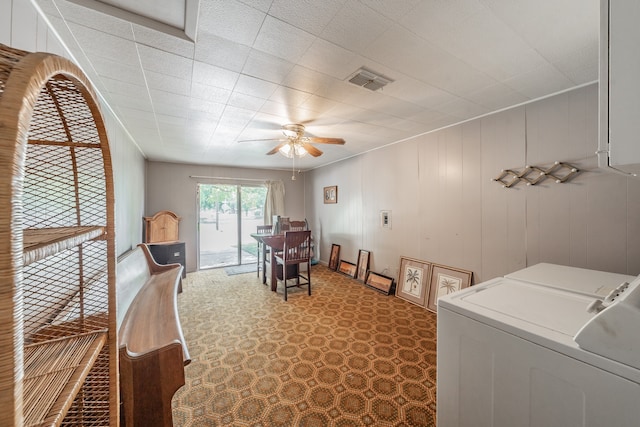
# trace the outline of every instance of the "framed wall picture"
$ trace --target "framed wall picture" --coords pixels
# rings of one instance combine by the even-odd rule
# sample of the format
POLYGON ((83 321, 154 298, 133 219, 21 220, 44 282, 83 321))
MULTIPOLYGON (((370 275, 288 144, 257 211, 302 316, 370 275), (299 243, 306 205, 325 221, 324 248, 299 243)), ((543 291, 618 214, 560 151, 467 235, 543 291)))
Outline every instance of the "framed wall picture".
POLYGON ((351 277, 355 277, 356 271, 356 264, 347 261, 341 260, 339 264, 339 266, 338 271, 341 273, 351 277))
POLYGON ((329 261, 328 266, 328 268, 335 271, 338 267, 340 250, 340 245, 334 244, 332 244, 329 261))
POLYGON ((471 285, 472 277, 472 272, 442 265, 434 264, 432 270, 427 305, 427 309, 437 312, 437 301, 440 296, 449 294, 468 287, 471 285))
POLYGON ((327 204, 333 204, 337 203, 338 190, 338 186, 331 186, 327 187, 324 187, 324 203, 327 204))
POLYGON ((394 279, 390 277, 370 271, 369 270, 365 284, 365 285, 375 290, 388 295, 391 293, 394 283, 394 279))
POLYGON ((355 278, 360 281, 365 282, 367 272, 369 268, 370 252, 365 250, 359 250, 357 263, 356 274, 355 278))
POLYGON ((428 262, 405 257, 400 257, 400 266, 398 282, 396 288, 396 296, 420 306, 425 307, 431 276, 431 268, 432 264, 428 262))

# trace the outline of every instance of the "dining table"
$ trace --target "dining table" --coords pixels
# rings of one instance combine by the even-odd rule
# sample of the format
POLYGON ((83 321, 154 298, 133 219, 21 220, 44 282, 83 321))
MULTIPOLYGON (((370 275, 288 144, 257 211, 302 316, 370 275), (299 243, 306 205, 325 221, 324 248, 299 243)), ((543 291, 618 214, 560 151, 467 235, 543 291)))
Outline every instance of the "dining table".
MULTIPOLYGON (((276 261, 275 257, 276 253, 282 251, 284 247, 284 234, 273 234, 251 233, 251 235, 258 243, 270 248, 270 263, 271 267, 270 280, 270 286, 272 291, 276 291, 277 287, 278 271, 276 267, 276 261)), ((257 261, 262 263, 262 268, 263 274, 261 283, 266 284, 266 250, 262 250, 262 259, 257 261)))

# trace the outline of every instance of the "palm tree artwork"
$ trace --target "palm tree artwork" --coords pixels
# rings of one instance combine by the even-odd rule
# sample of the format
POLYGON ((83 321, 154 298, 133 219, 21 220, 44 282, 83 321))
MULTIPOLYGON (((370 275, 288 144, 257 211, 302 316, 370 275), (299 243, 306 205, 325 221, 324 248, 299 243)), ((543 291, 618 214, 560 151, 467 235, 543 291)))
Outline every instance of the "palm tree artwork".
POLYGON ((409 266, 407 266, 405 270, 405 281, 403 287, 403 291, 412 295, 419 297, 421 293, 422 283, 422 279, 423 269, 409 266))
POLYGON ((461 288, 461 283, 462 283, 461 279, 454 277, 449 276, 442 274, 438 274, 438 297, 440 296, 449 294, 455 292, 461 288))

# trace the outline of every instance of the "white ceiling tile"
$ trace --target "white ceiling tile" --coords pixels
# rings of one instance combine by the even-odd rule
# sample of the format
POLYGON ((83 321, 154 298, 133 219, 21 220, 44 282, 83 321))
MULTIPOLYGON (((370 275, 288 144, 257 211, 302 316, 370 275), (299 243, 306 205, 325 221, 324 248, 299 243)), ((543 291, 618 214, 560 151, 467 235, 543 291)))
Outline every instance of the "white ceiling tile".
POLYGON ((213 109, 196 108, 190 107, 188 113, 188 120, 191 122, 196 122, 207 123, 211 126, 215 126, 215 124, 221 116, 224 110, 224 105, 220 104, 216 104, 220 107, 217 109, 213 109))
POLYGON ((231 91, 221 88, 213 86, 210 86, 194 82, 192 83, 191 94, 192 97, 224 104, 228 101, 231 91))
POLYGON ((198 27, 198 38, 201 32, 206 32, 231 41, 249 46, 253 44, 265 18, 266 14, 247 5, 234 0, 217 0, 215 1, 203 1, 200 5, 200 17, 198 27))
POLYGON ((243 68, 242 73, 278 84, 282 82, 294 66, 294 64, 269 54, 255 50, 252 50, 243 68))
POLYGON ((315 39, 315 36, 278 19, 267 16, 258 35, 253 45, 254 48, 267 53, 291 62, 296 62, 307 50, 315 39))
POLYGON ((161 74, 150 70, 147 70, 145 75, 149 88, 161 90, 181 95, 190 95, 191 89, 191 80, 187 79, 183 79, 165 74, 161 74))
POLYGON ((156 114, 157 123, 161 127, 165 126, 169 126, 176 127, 185 126, 187 122, 187 117, 179 117, 171 116, 160 114, 156 114))
POLYGON ((254 111, 227 105, 220 119, 220 123, 226 126, 233 128, 240 129, 244 129, 254 116, 255 112, 254 111))
POLYGON ((448 120, 449 122, 453 122, 459 120, 455 118, 439 111, 428 109, 424 109, 424 110, 414 115, 407 117, 409 120, 427 125, 430 125, 434 123, 439 123, 443 120, 448 120))
POLYGON ((352 65, 359 56, 352 52, 326 40, 316 39, 300 60, 299 64, 305 67, 334 77, 341 80, 345 78, 352 72, 356 71, 355 66, 352 70, 352 65))
POLYGON ((185 57, 143 45, 139 44, 137 46, 139 52, 140 60, 144 69, 153 71, 187 80, 192 78, 193 60, 185 57))
POLYGON ((349 0, 340 10, 334 18, 325 28, 321 34, 323 38, 351 51, 362 51, 368 47, 383 33, 387 30, 392 23, 390 19, 371 9, 363 3, 353 0, 349 0))
POLYGON ((316 95, 312 95, 299 106, 307 110, 313 111, 316 116, 321 116, 325 113, 338 105, 338 101, 336 101, 323 97, 316 95))
POLYGON ((180 105, 175 104, 159 103, 154 103, 153 107, 155 112, 159 114, 168 115, 178 117, 187 117, 188 113, 188 109, 187 109, 180 105))
POLYGON ((482 88, 476 91, 472 91, 465 97, 470 101, 488 108, 493 111, 520 104, 529 100, 525 95, 514 90, 506 85, 500 83, 492 86, 482 88))
POLYGON ((284 123, 282 124, 297 121, 294 119, 289 119, 289 108, 284 104, 278 102, 270 101, 266 101, 262 107, 259 111, 259 113, 263 113, 272 116, 280 118, 279 122, 284 123))
POLYGON ((513 76, 542 65, 546 60, 536 50, 532 49, 520 35, 504 23, 489 10, 486 9, 472 15, 467 19, 452 27, 450 33, 442 33, 442 37, 438 40, 438 44, 442 49, 471 66, 491 76, 497 81, 502 81, 513 76), (518 57, 519 61, 512 61, 513 57, 518 57), (486 55, 489 50, 492 55, 486 55))
POLYGON ((268 12, 271 6, 273 0, 238 0, 245 4, 266 13, 267 12, 268 12))
POLYGON ((255 97, 250 95, 243 94, 238 92, 233 92, 230 96, 228 101, 228 105, 245 109, 250 109, 255 111, 259 110, 266 101, 262 98, 255 97))
POLYGON ((126 95, 131 96, 137 98, 144 98, 149 99, 149 95, 147 87, 143 85, 139 85, 119 80, 112 79, 107 77, 102 77, 101 80, 106 90, 111 94, 126 95))
POLYGON ((194 57, 196 61, 200 61, 208 64, 215 65, 233 71, 240 72, 242 69, 251 50, 248 46, 239 44, 216 36, 207 32, 200 32, 198 36, 198 42, 195 49, 195 53, 194 57))
POLYGON ((436 88, 414 78, 407 76, 401 76, 394 82, 383 88, 383 93, 389 96, 427 108, 440 104, 448 100, 451 94, 441 89, 436 88))
POLYGON ((455 28, 472 16, 485 9, 484 0, 458 0, 454 1, 420 1, 411 12, 404 15, 399 21, 400 24, 413 33, 428 40, 435 41, 441 41, 443 37, 452 33, 455 28))
POLYGON ((91 57, 89 58, 94 69, 97 70, 101 77, 107 77, 115 80, 119 80, 140 85, 145 85, 145 80, 143 72, 139 65, 135 66, 131 66, 120 62, 115 59, 111 59, 99 57, 91 57))
POLYGON ((151 110, 151 102, 148 96, 143 98, 141 97, 132 97, 127 94, 111 94, 110 97, 120 108, 130 108, 142 110, 151 110))
POLYGON ((196 82, 229 90, 233 90, 239 77, 239 73, 226 69, 212 65, 196 61, 195 60, 193 67, 193 81, 196 82))
POLYGON ((250 76, 241 74, 239 77, 234 90, 240 93, 247 94, 262 98, 267 99, 274 93, 278 86, 277 84, 265 80, 250 76))
POLYGON ((83 40, 83 48, 87 55, 92 58, 96 57, 107 58, 117 58, 118 62, 126 65, 133 66, 138 65, 138 54, 136 48, 135 43, 131 40, 116 36, 81 25, 69 21, 68 25, 74 36, 79 39, 83 40))
MULTIPOLYGON (((195 124, 190 124, 190 126, 186 129, 185 134, 186 139, 189 141, 189 145, 195 145, 202 149, 203 149, 207 146, 208 142, 211 137, 213 130, 204 129, 195 124)), ((190 147, 191 150, 194 147, 190 147)))
POLYGON ((363 3, 368 7, 375 10, 379 13, 395 21, 399 20, 406 15, 411 13, 414 8, 422 1, 420 0, 381 0, 379 1, 370 1, 363 3))
POLYGON ((300 66, 295 66, 282 82, 282 85, 286 87, 311 93, 315 93, 323 88, 328 86, 334 82, 335 78, 308 68, 300 66))
POLYGON ((325 0, 321 1, 313 0, 298 0, 293 2, 286 0, 274 0, 269 10, 269 14, 308 32, 315 35, 320 35, 324 29, 336 15, 346 0, 325 0))
POLYGON ((225 108, 225 104, 208 101, 195 98, 190 99, 189 107, 188 116, 201 117, 210 117, 211 120, 217 120, 222 114, 225 108))
POLYGON ((450 101, 444 103, 438 106, 437 110, 447 115, 455 117, 462 120, 479 116, 487 113, 491 111, 489 108, 482 106, 461 98, 453 97, 450 101))
POLYGON ((281 103, 294 107, 298 107, 311 97, 311 93, 301 91, 281 86, 280 86, 268 100, 281 103))
POLYGON ((121 107, 120 110, 126 118, 131 119, 135 121, 142 121, 147 120, 153 122, 155 125, 155 115, 152 111, 148 110, 144 110, 125 107, 121 107))
POLYGON ((180 95, 164 90, 150 89, 150 93, 152 101, 156 104, 164 103, 165 104, 174 104, 186 108, 189 106, 190 98, 189 96, 180 95))
POLYGON ((546 65, 514 77, 505 81, 504 84, 521 93, 531 99, 534 99, 560 91, 568 87, 574 86, 569 79, 556 69, 550 65, 546 65))

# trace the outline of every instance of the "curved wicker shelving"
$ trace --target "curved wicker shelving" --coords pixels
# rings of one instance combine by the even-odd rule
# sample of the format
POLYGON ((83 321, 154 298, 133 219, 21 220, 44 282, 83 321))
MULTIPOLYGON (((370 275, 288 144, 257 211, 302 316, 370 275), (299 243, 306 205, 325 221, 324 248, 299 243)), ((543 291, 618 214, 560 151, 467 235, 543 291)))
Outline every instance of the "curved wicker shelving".
POLYGON ((79 68, 66 59, 46 53, 29 53, 0 44, 0 255, 0 396, 0 425, 29 426, 88 425, 97 426, 118 425, 119 417, 116 320, 115 315, 115 247, 114 192, 109 146, 103 120, 89 82, 79 68))
POLYGON ((105 343, 107 338, 107 331, 105 330, 51 340, 25 346, 25 355, 24 403, 27 410, 24 415, 25 426, 57 426, 62 423, 64 415, 72 404, 76 396, 105 343), (59 354, 68 354, 73 356, 61 359, 59 354))
POLYGON ((105 235, 105 230, 103 226, 85 226, 83 227, 64 227, 33 229, 24 229, 23 234, 24 260, 25 266, 56 254, 70 248, 76 247, 85 242, 105 235))

